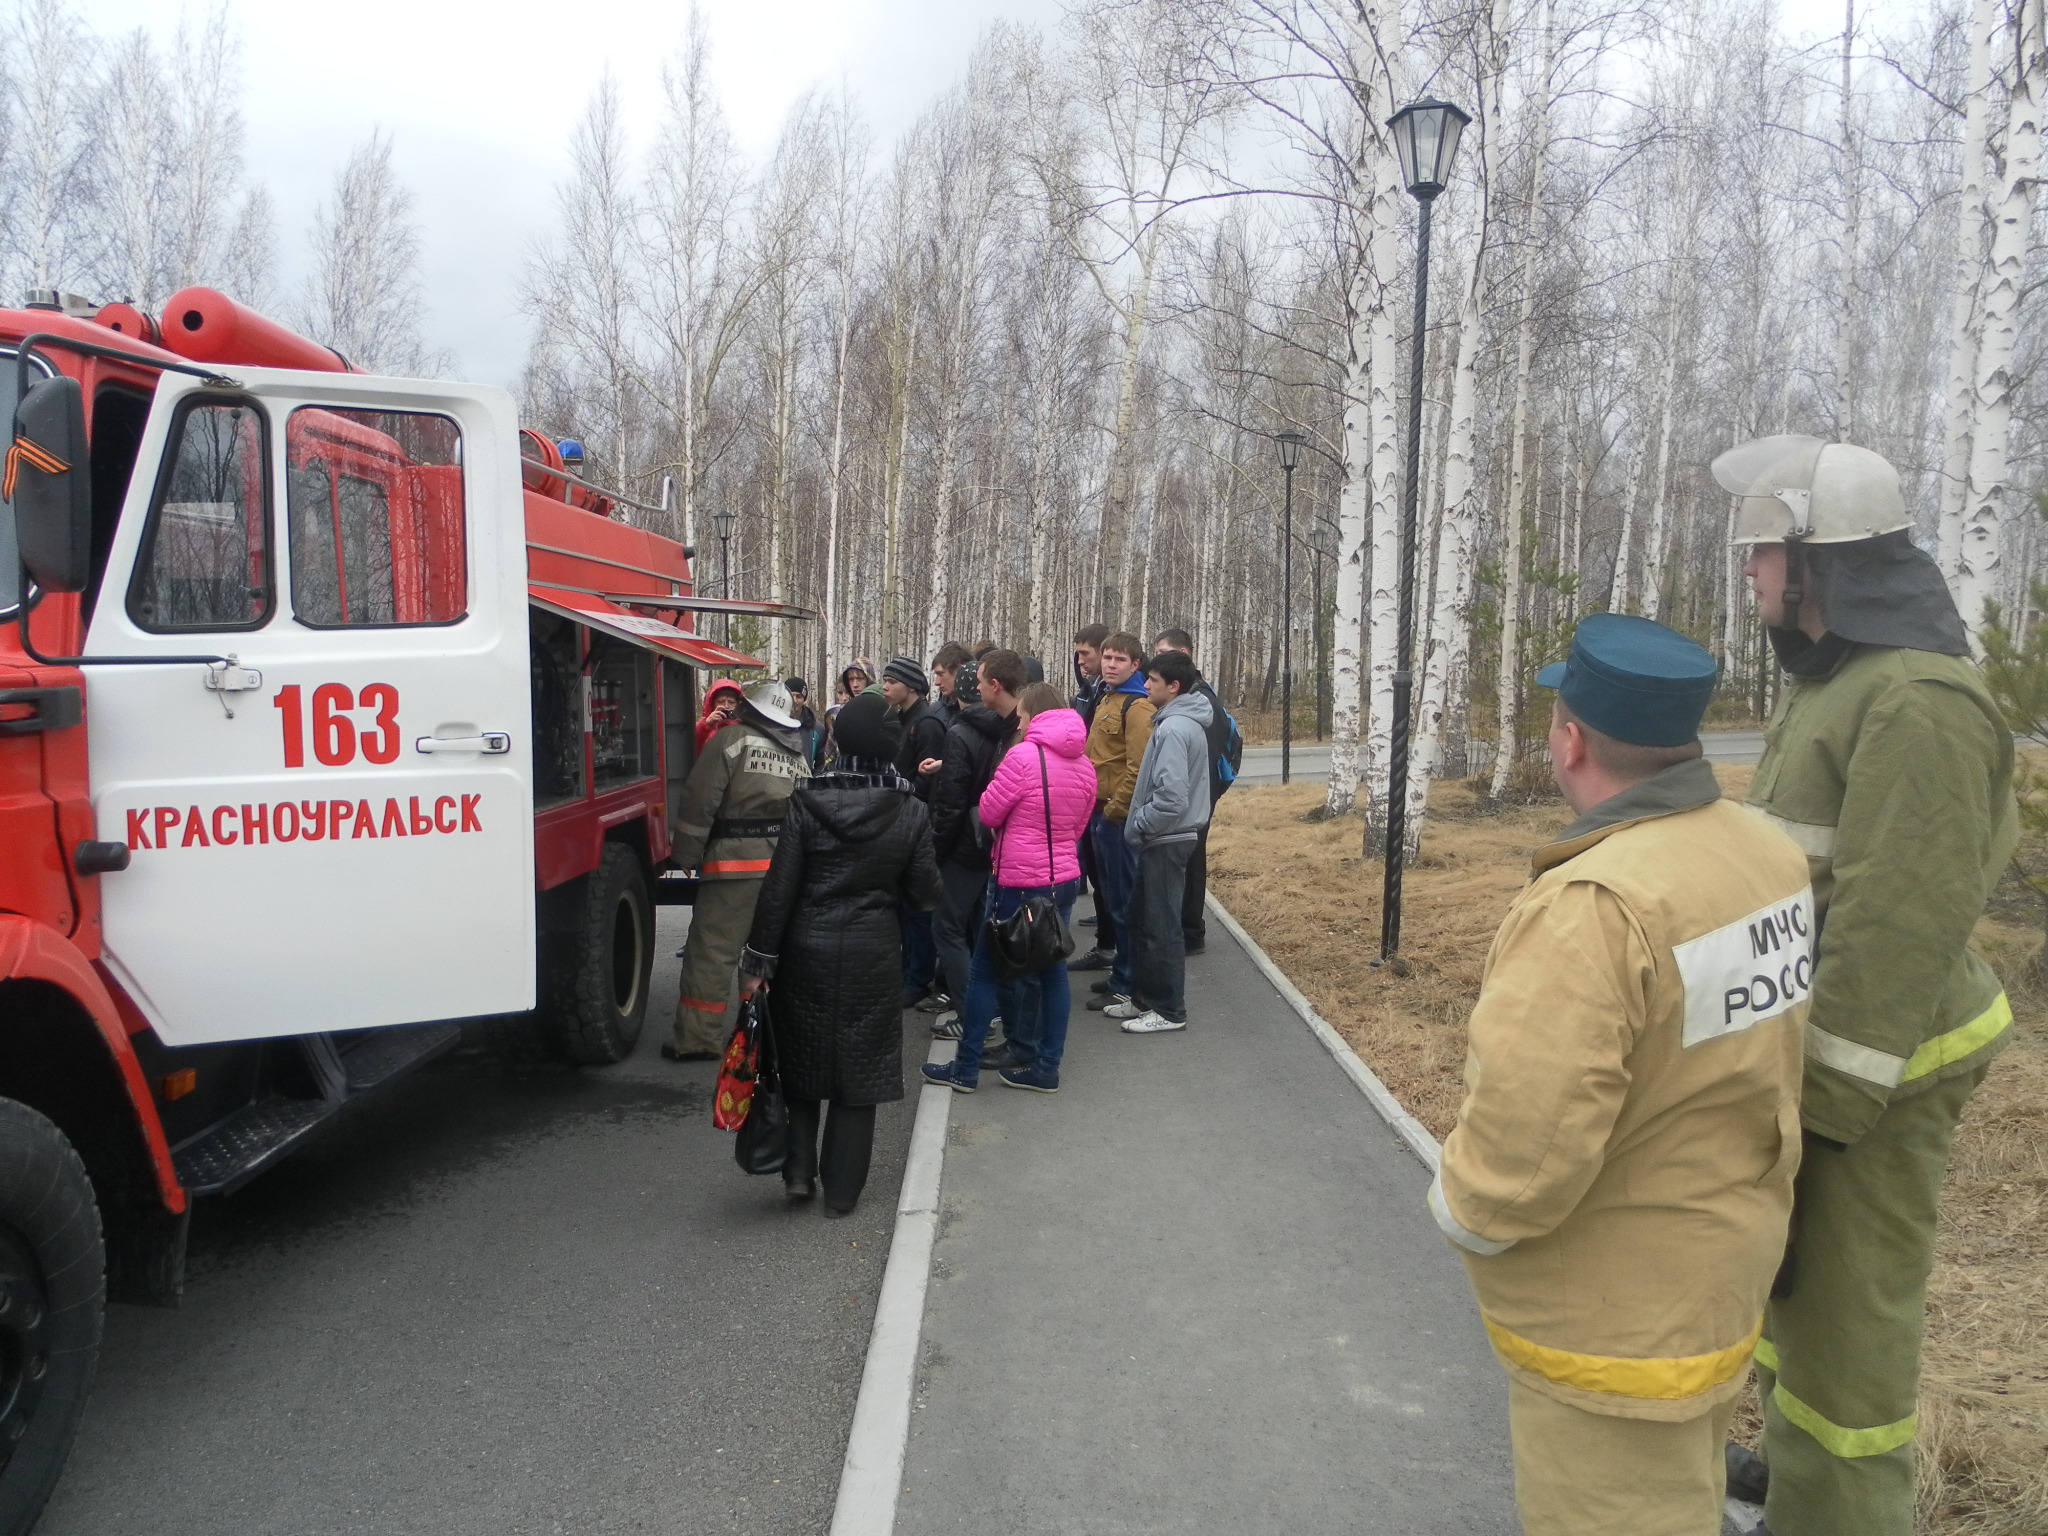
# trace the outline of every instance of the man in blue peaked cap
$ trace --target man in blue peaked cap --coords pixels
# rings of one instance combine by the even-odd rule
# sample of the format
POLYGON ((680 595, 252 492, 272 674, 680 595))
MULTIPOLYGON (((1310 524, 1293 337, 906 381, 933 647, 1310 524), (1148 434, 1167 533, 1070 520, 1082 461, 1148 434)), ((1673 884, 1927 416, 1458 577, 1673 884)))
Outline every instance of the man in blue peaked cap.
POLYGON ((1557 693, 1548 741, 1555 781, 1578 818, 1533 856, 1534 876, 1499 928, 1470 1026, 1464 1100, 1428 1201, 1440 1227, 1461 1252, 1493 1345, 1507 1372, 1518 1504, 1528 1536, 1718 1536, 1724 1488, 1722 1448, 1785 1239, 1800 1148, 1798 1105, 1803 1026, 1811 984, 1812 901, 1804 855, 1785 835, 1723 797, 1697 736, 1717 679, 1714 659, 1684 635, 1640 617, 1597 613, 1579 624, 1569 657, 1537 675, 1557 693))

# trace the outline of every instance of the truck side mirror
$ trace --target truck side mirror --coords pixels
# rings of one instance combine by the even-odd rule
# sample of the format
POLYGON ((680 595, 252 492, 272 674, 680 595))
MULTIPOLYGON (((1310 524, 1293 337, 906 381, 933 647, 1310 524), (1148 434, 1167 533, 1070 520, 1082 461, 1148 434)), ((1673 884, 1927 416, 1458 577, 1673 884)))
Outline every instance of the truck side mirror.
POLYGON ((4 490, 14 509, 20 561, 39 587, 48 593, 83 591, 89 579, 92 522, 88 449, 81 387, 76 379, 60 375, 39 379, 23 394, 15 413, 12 442, 5 457, 4 490))

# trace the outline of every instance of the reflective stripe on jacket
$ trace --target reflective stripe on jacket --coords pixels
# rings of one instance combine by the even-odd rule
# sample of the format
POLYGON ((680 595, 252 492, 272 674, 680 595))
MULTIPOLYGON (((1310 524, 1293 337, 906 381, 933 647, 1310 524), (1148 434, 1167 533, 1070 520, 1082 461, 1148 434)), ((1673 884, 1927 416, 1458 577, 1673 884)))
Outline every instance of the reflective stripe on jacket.
POLYGON ((1789 679, 1748 796, 1750 807, 1795 840, 1807 857, 1822 928, 1807 1049, 1804 1123, 1821 1136, 1848 1144, 1862 1137, 1890 1099, 1974 1069, 2008 1042, 2011 1013, 1989 964, 1968 949, 1968 939, 2017 841, 2012 738, 1975 667, 1964 657, 1836 642, 1842 659, 1823 675, 1789 679))
POLYGON ((1797 1112, 1801 1039, 1811 981, 1811 896, 1799 850, 1720 795, 1709 765, 1698 759, 1666 770, 1595 808, 1535 856, 1536 879, 1514 903, 1495 938, 1469 1031, 1465 1097, 1429 1199, 1439 1225, 1461 1248, 1494 1346, 1511 1374, 1532 1389, 1573 1405, 1620 1417, 1679 1421, 1707 1411, 1738 1391, 1784 1245, 1801 1145, 1797 1112))

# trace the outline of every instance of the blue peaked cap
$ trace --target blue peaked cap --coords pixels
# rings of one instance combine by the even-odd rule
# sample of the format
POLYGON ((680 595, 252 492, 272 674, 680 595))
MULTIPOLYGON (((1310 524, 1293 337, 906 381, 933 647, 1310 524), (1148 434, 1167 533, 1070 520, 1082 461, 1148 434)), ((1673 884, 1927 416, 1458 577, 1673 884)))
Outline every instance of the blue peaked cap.
POLYGON ((1594 729, 1621 741, 1652 747, 1681 746, 1694 740, 1718 681, 1718 664, 1704 648, 1679 632, 1643 617, 1599 612, 1583 619, 1576 628, 1568 660, 1542 667, 1536 679, 1540 686, 1556 689, 1575 716, 1594 729))

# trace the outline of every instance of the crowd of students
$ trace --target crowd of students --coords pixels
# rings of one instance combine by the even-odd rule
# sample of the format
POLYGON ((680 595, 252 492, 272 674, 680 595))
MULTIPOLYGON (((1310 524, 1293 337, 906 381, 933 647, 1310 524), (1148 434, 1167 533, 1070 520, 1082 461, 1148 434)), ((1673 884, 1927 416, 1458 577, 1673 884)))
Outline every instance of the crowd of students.
POLYGON ((991 643, 943 645, 926 667, 906 656, 845 667, 825 720, 812 712, 804 679, 707 691, 696 764, 674 811, 676 857, 702 872, 684 963, 670 1060, 711 1060, 722 1042, 728 982, 737 969, 745 996, 766 993, 792 1126, 784 1180, 793 1199, 810 1199, 822 1182, 828 1212, 850 1210, 866 1178, 875 1104, 901 1097, 901 1009, 932 1013, 934 1036, 957 1041, 952 1061, 923 1067, 927 1080, 972 1093, 986 1067, 1006 1086, 1048 1094, 1059 1090, 1072 995, 1069 971, 1094 974, 1088 1004, 1138 1036, 1186 1029, 1185 957, 1203 947, 1207 828, 1217 800, 1233 777, 1242 742, 1223 703, 1197 670, 1186 630, 1163 630, 1148 650, 1136 636, 1094 623, 1074 636, 1072 695, 1045 682, 1042 663, 991 643), (1084 953, 1007 976, 995 957, 995 925, 1050 906, 1066 933, 1078 897, 1094 888, 1094 939, 1084 953))

